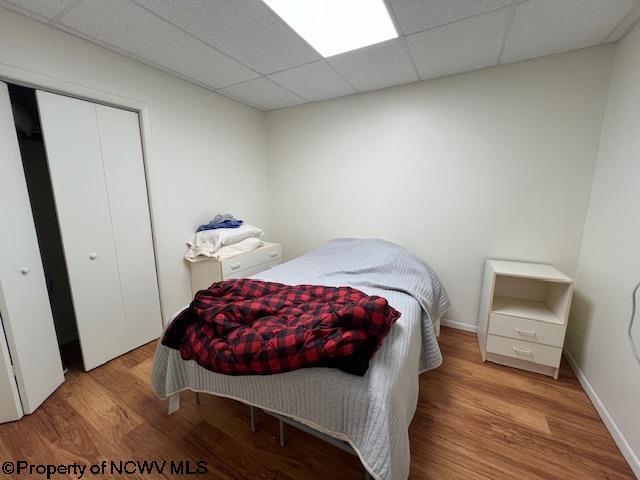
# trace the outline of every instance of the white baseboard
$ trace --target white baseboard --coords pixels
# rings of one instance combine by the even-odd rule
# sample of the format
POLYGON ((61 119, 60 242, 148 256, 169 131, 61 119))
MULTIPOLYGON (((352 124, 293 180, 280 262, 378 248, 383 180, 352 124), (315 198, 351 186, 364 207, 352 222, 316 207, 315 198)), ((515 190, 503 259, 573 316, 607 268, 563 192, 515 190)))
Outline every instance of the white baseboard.
POLYGON ((476 333, 478 328, 477 325, 461 322, 455 321, 445 318, 441 319, 441 325, 447 327, 471 332, 476 333))
POLYGON ((640 478, 640 460, 629 444, 610 414, 585 375, 580 368, 572 355, 569 351, 565 350, 564 355, 583 388, 614 440, 621 452, 633 471, 636 477, 640 478))

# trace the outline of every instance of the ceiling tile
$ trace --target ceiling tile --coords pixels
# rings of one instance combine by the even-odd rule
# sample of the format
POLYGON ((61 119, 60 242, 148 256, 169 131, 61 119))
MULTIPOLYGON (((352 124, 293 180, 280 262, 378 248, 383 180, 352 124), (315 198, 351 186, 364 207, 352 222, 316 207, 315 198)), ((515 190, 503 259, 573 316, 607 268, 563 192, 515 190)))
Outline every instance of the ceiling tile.
POLYGON ((183 32, 138 6, 125 0, 85 0, 61 18, 60 23, 90 37, 128 52, 213 88, 218 88, 257 77, 256 73, 183 32))
POLYGON ((316 101, 330 98, 334 98, 356 93, 356 90, 349 85, 326 61, 320 61, 277 73, 269 76, 271 79, 309 101, 316 101))
POLYGON ((305 103, 304 99, 301 98, 279 85, 264 77, 261 77, 250 81, 224 88, 221 92, 250 103, 266 110, 271 110, 305 103))
POLYGON ((328 60, 344 78, 359 91, 367 91, 410 82, 417 81, 418 77, 412 64, 403 39, 395 39, 331 57, 328 60))
POLYGON ((314 61, 323 58, 310 46, 261 0, 184 0, 180 1, 170 0, 135 0, 141 4, 244 64, 264 74, 271 73, 314 61))
POLYGON ((610 31, 612 31, 631 9, 637 5, 637 0, 528 0, 530 1, 518 4, 503 55, 502 62, 507 63, 595 45, 603 41, 610 31))
POLYGON ((414 60, 421 79, 428 79, 477 69, 497 64, 508 17, 508 8, 496 11, 439 27, 407 37, 410 52, 414 60))
POLYGON ((18 7, 18 10, 22 13, 34 13, 42 17, 49 19, 53 18, 59 14, 70 4, 76 0, 45 0, 47 1, 39 0, 2 0, 0 3, 10 8, 14 7, 18 7))
POLYGON ((411 34, 454 21, 459 20, 511 4, 511 0, 389 0, 392 8, 395 13, 399 26, 404 34, 411 34))

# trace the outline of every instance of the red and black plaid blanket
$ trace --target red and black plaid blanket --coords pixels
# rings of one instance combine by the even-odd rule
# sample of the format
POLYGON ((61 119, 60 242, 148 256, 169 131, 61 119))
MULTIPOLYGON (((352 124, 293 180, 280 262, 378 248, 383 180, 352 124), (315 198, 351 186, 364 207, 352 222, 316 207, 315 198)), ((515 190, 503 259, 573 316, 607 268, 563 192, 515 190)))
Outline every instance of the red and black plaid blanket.
POLYGON ((308 285, 289 286, 277 283, 246 279, 222 281, 197 293, 191 305, 177 316, 165 332, 163 344, 179 350, 183 359, 192 360, 212 371, 230 375, 271 374, 284 372, 306 367, 333 367, 358 375, 365 375, 370 359, 400 314, 381 297, 368 295, 349 287, 331 287, 308 285))

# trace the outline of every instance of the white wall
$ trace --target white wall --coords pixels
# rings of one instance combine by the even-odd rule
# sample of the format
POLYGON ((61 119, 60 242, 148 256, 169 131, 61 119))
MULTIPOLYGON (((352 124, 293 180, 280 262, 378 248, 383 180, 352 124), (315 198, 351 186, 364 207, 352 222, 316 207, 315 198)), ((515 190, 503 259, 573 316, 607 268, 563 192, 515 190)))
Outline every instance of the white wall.
POLYGON ((440 275, 452 299, 449 321, 476 325, 483 262, 487 257, 550 262, 572 276, 575 272, 603 119, 613 46, 605 46, 339 99, 267 113, 270 204, 270 234, 283 244, 284 257, 292 258, 336 236, 381 237, 401 244, 429 261, 440 275))
POLYGON ((161 296, 166 316, 190 301, 189 274, 182 259, 187 241, 197 225, 208 220, 218 212, 231 212, 248 221, 264 227, 267 219, 266 145, 264 116, 262 112, 221 96, 133 60, 22 16, 0 8, 0 67, 13 67, 93 89, 146 103, 150 112, 151 148, 147 167, 161 284, 161 296))
MULTIPOLYGON (((639 26, 617 46, 606 113, 577 274, 576 293, 568 331, 567 347, 588 383, 587 388, 635 473, 640 477, 640 367, 633 357, 627 334, 631 305, 631 291, 640 279, 640 29, 639 26)), ((637 318, 634 334, 636 344, 640 344, 640 319, 637 318)))

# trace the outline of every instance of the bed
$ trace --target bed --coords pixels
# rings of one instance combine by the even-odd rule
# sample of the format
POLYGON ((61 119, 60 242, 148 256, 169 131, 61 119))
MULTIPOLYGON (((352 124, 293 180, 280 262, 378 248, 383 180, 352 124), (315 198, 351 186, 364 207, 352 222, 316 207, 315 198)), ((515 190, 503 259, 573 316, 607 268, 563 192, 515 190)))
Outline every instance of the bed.
POLYGON ((417 406, 420 373, 438 367, 442 361, 434 327, 449 306, 448 297, 436 274, 426 263, 395 244, 381 240, 336 239, 307 254, 256 275, 252 278, 292 285, 315 284, 330 286, 351 286, 369 295, 383 296, 401 315, 372 359, 367 373, 361 377, 328 368, 307 368, 275 375, 255 376, 231 376, 215 373, 201 367, 194 361, 183 361, 179 351, 159 343, 154 360, 152 383, 160 398, 169 398, 175 409, 181 391, 190 390, 234 399, 294 421, 348 444, 358 456, 367 472, 377 480, 405 479, 409 476, 410 462, 408 428, 417 406))

